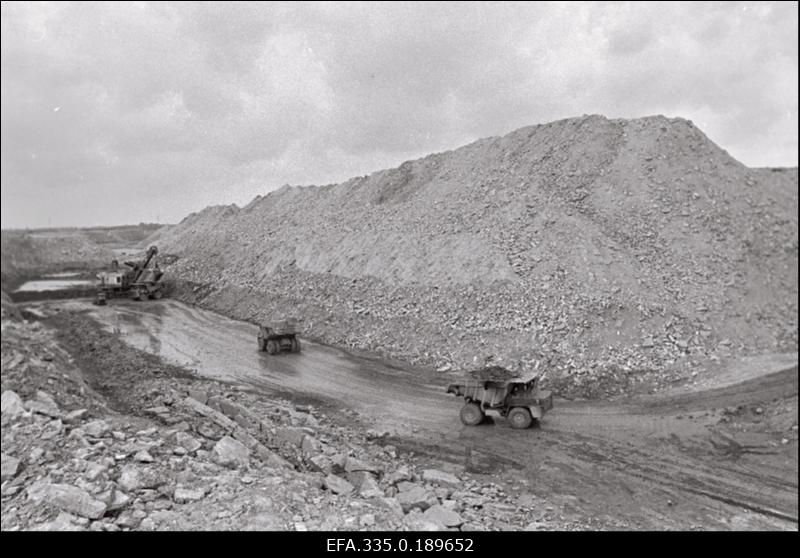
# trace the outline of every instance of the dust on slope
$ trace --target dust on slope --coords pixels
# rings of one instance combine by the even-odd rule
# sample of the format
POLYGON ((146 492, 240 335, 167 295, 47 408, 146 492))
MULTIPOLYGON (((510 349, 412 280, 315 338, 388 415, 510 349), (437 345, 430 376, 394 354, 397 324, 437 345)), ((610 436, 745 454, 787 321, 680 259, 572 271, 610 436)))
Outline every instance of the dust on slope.
POLYGON ((691 368, 738 353, 796 349, 797 313, 797 171, 770 172, 745 167, 719 148, 689 121, 655 116, 628 121, 586 116, 522 129, 339 184, 320 187, 286 187, 254 200, 245 207, 219 206, 194 214, 162 235, 163 249, 182 258, 168 270, 193 286, 182 296, 236 317, 258 321, 280 314, 306 315, 305 334, 332 342, 444 368, 488 361, 519 369, 547 367, 550 378, 566 395, 603 395, 683 377, 691 368))

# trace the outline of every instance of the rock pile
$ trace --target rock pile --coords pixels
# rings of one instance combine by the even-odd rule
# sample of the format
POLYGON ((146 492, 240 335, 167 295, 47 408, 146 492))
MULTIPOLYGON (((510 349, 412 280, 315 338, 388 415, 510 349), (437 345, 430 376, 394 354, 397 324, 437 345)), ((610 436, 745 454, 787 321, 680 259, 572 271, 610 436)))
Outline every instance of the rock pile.
POLYGON ((563 395, 606 395, 625 391, 643 383, 656 387, 685 376, 700 364, 734 353, 796 349, 797 315, 797 169, 747 169, 712 142, 689 121, 655 116, 628 121, 586 116, 526 128, 339 184, 320 187, 286 187, 253 200, 247 207, 217 206, 192 215, 160 236, 161 248, 181 258, 168 271, 186 282, 180 296, 233 316, 260 322, 274 312, 304 316, 305 334, 341 345, 371 350, 433 366, 466 368, 487 359, 523 370, 544 366, 563 395))
POLYGON ((506 381, 519 377, 519 373, 507 369, 499 366, 490 366, 482 368, 468 371, 469 376, 477 380, 483 380, 506 381))

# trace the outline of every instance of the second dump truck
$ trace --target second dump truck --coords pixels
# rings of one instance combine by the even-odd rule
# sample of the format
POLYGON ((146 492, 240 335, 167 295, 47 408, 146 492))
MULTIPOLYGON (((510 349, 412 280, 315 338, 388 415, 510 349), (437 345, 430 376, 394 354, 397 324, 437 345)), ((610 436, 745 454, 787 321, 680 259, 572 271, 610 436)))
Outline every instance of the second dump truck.
POLYGON ((266 351, 269 355, 274 355, 282 351, 297 353, 300 352, 300 342, 297 338, 298 328, 296 318, 290 318, 285 320, 274 321, 268 324, 261 325, 257 336, 259 351, 266 351))
POLYGON ((539 419, 553 407, 552 392, 540 390, 538 384, 539 374, 532 374, 527 376, 505 380, 491 380, 471 379, 449 384, 447 392, 464 398, 465 403, 460 412, 460 417, 463 424, 470 426, 478 425, 485 420, 487 414, 493 413, 507 419, 512 428, 523 429, 530 427, 535 419, 539 419))

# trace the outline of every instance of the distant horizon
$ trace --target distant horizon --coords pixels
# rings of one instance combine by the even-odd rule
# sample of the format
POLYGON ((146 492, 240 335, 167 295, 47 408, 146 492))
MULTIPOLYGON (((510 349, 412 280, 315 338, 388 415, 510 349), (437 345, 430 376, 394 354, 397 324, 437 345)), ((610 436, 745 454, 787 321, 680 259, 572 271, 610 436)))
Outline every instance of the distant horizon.
POLYGON ((87 225, 65 226, 26 227, 0 228, 4 232, 16 232, 39 231, 57 231, 74 229, 78 230, 89 229, 110 229, 119 228, 140 227, 157 226, 155 227, 172 226, 178 223, 140 223, 136 224, 126 223, 113 225, 87 225))

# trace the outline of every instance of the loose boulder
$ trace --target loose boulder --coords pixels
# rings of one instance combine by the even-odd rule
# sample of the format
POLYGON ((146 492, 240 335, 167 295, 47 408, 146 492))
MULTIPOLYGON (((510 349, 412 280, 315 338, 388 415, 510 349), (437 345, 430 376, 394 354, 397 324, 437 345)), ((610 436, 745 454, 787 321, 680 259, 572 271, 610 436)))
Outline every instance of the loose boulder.
POLYGON ((98 519, 104 515, 108 507, 106 503, 96 499, 84 490, 71 485, 39 482, 32 485, 28 490, 28 495, 32 500, 50 505, 67 512, 91 519, 98 519))
POLYGON ((324 479, 324 487, 336 494, 350 494, 355 490, 354 486, 346 480, 331 474, 324 479))
POLYGON ((13 421, 24 415, 27 412, 20 397, 13 390, 5 390, 0 397, 0 408, 2 412, 2 419, 4 423, 7 420, 13 421))
POLYGON ((1 466, 2 474, 2 478, 0 482, 4 482, 7 480, 13 478, 17 474, 19 466, 19 460, 9 455, 2 453, 2 462, 1 466))
POLYGON ((219 464, 230 468, 244 467, 248 465, 250 451, 245 445, 229 436, 224 436, 214 445, 214 460, 219 464))

